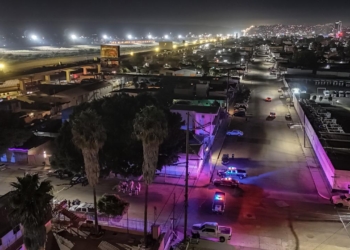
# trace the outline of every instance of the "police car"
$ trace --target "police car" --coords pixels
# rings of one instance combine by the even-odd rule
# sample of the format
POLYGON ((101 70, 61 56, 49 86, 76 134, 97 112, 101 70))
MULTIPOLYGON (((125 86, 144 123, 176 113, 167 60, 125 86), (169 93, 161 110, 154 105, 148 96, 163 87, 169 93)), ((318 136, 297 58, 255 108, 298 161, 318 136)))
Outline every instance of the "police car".
POLYGON ((234 187, 238 187, 239 185, 239 181, 235 180, 230 177, 226 177, 222 178, 217 178, 213 180, 213 184, 216 186, 223 186, 234 187))
POLYGON ((218 213, 224 213, 225 209, 225 193, 223 192, 215 192, 212 205, 212 211, 218 213))
POLYGON ((218 176, 223 177, 221 178, 228 177, 233 177, 237 176, 238 178, 242 179, 247 177, 247 174, 245 170, 234 168, 236 167, 229 167, 229 168, 222 170, 218 170, 217 172, 218 176))

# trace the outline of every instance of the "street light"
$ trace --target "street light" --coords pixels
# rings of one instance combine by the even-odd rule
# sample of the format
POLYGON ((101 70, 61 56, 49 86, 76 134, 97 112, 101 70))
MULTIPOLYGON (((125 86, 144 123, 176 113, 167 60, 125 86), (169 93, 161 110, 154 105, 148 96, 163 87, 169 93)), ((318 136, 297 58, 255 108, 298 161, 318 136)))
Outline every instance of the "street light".
POLYGON ((152 35, 150 33, 148 36, 148 39, 152 39, 152 35))
POLYGON ((178 35, 178 38, 181 39, 182 37, 182 35, 178 35))
POLYGON ((133 56, 134 54, 134 52, 131 52, 130 55, 133 56))
POLYGON ((132 35, 129 34, 127 37, 130 41, 132 39, 132 35))
POLYGON ((173 45, 173 49, 176 49, 177 47, 177 45, 173 45))
POLYGON ((109 37, 107 35, 103 35, 103 39, 107 39, 109 37))
POLYGON ((35 35, 31 35, 31 39, 33 40, 37 40, 39 38, 35 35))
POLYGON ((170 37, 167 35, 165 35, 164 38, 167 39, 170 37))
POLYGON ((72 34, 71 37, 72 40, 76 40, 77 38, 78 37, 74 34, 72 34))
POLYGON ((0 70, 3 70, 5 67, 6 66, 2 63, 0 63, 0 70))
POLYGON ((159 48, 158 47, 154 49, 156 50, 154 51, 159 52, 159 48))

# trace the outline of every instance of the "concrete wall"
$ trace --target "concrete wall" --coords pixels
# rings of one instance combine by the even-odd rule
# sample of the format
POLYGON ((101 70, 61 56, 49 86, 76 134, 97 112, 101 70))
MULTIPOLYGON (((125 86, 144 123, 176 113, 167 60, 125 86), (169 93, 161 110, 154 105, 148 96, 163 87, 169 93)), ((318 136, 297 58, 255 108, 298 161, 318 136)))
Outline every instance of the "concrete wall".
POLYGON ((4 250, 6 249, 15 242, 22 237, 22 233, 21 230, 15 233, 14 232, 13 230, 10 230, 6 235, 1 238, 2 245, 0 245, 0 250, 4 250))
POLYGON ((326 71, 317 71, 316 74, 317 75, 333 76, 344 77, 350 77, 350 73, 348 72, 342 72, 326 71))
POLYGON ((338 189, 343 186, 334 177, 336 173, 336 171, 334 167, 322 145, 319 139, 307 117, 304 114, 304 112, 294 94, 293 93, 293 98, 294 106, 302 123, 304 126, 307 136, 309 139, 315 153, 327 179, 328 183, 332 189, 338 189))
POLYGON ((313 70, 300 69, 294 68, 287 68, 287 74, 312 74, 313 72, 313 70))

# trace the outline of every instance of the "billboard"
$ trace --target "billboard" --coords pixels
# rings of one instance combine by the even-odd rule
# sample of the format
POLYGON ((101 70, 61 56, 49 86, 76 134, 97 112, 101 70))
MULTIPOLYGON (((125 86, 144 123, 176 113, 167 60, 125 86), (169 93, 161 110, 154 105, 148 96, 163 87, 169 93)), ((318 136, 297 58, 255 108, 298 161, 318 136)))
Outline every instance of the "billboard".
POLYGON ((114 45, 101 45, 101 58, 115 58, 115 59, 119 58, 120 54, 120 46, 114 45))

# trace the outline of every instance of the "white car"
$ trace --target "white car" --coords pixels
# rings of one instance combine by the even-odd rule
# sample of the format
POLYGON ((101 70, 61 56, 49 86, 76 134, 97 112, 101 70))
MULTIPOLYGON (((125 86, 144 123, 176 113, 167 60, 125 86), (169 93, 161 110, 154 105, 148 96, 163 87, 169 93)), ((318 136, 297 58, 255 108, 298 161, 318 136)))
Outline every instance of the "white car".
POLYGON ((230 240, 232 236, 232 228, 230 227, 221 226, 216 222, 203 222, 205 223, 198 224, 194 224, 191 231, 193 239, 194 238, 214 238, 219 239, 220 242, 224 242, 230 240))
POLYGON ((232 131, 227 131, 226 135, 231 136, 243 136, 243 132, 239 130, 230 130, 232 131))
POLYGON ((331 198, 331 201, 335 206, 340 207, 344 207, 342 206, 349 207, 350 207, 350 194, 343 194, 341 195, 332 196, 331 198))

